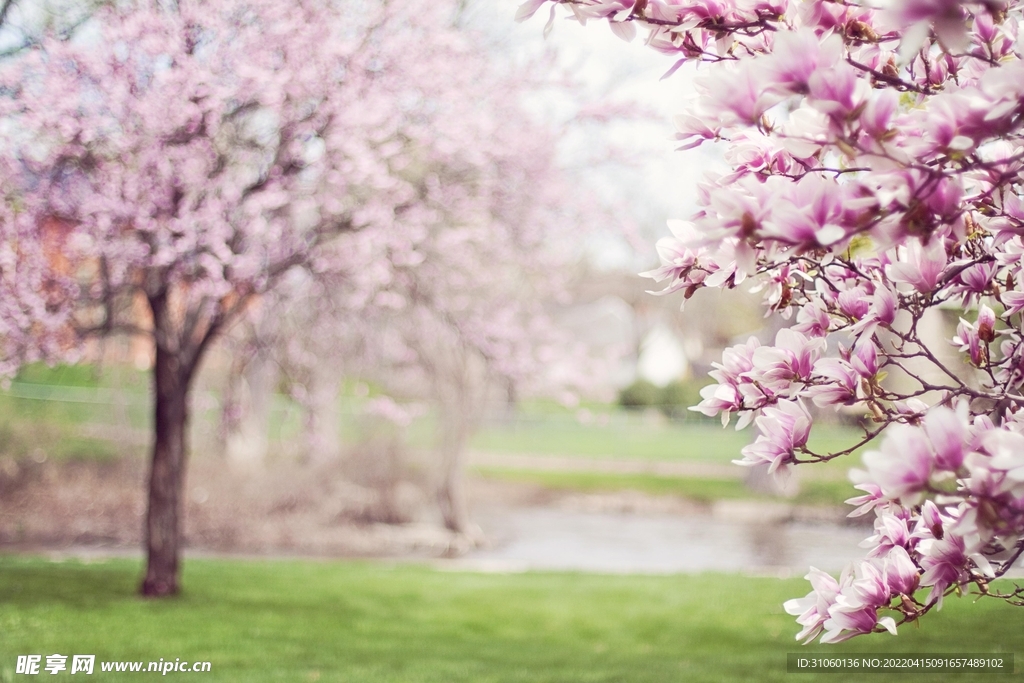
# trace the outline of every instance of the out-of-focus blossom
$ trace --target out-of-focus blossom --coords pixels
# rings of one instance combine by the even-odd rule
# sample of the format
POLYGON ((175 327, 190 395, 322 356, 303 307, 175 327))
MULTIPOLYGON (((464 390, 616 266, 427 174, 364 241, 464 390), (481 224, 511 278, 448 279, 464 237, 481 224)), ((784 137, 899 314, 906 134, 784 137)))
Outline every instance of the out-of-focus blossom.
POLYGON ((923 427, 934 452, 934 459, 936 468, 956 473, 960 468, 970 444, 967 421, 967 404, 959 403, 956 411, 941 406, 930 411, 923 421, 923 427))
POLYGON ((941 240, 933 240, 926 245, 922 245, 919 241, 915 240, 910 242, 907 246, 897 248, 897 260, 886 269, 886 274, 891 281, 898 283, 905 283, 910 285, 919 292, 929 292, 934 290, 940 275, 946 264, 946 255, 941 240))
POLYGON ((920 498, 929 481, 934 464, 931 446, 924 432, 919 428, 903 425, 898 425, 888 429, 880 450, 869 451, 862 456, 871 480, 879 485, 883 493, 890 499, 901 499, 908 504, 912 504, 920 498))
POLYGON ((876 506, 885 502, 885 499, 880 486, 876 484, 860 484, 853 487, 866 492, 862 495, 845 500, 846 504, 857 506, 856 509, 848 514, 849 517, 859 517, 873 510, 876 506))

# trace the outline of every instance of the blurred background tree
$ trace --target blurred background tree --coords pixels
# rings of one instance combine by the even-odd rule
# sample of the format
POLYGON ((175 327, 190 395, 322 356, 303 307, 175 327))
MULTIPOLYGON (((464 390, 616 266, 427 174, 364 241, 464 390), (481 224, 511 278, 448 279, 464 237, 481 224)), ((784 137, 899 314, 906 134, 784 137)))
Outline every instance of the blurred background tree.
MULTIPOLYGON (((516 108, 520 81, 492 75, 487 53, 453 22, 456 6, 442 13, 437 5, 309 2, 286 6, 262 2, 99 8, 90 17, 91 30, 74 33, 48 30, 2 67, 2 115, 9 121, 3 161, 5 280, 4 337, 9 365, 39 357, 69 357, 88 336, 124 333, 153 339, 154 431, 146 532, 148 567, 141 589, 145 595, 168 595, 178 591, 182 486, 186 460, 190 388, 213 341, 286 278, 302 293, 285 305, 305 307, 312 344, 334 347, 330 324, 380 319, 381 311, 411 310, 402 320, 405 351, 416 353, 447 413, 440 449, 451 466, 440 491, 448 527, 466 528, 457 482, 468 394, 467 362, 511 379, 531 367, 525 350, 544 337, 544 327, 525 318, 542 312, 527 293, 554 286, 561 244, 544 239, 560 215, 551 211, 558 186, 547 135, 516 108), (442 348, 467 352, 442 369, 442 348), (516 269, 526 262, 533 266, 531 277, 516 269)), ((336 359, 312 352, 311 378, 323 379, 329 397, 336 359)))

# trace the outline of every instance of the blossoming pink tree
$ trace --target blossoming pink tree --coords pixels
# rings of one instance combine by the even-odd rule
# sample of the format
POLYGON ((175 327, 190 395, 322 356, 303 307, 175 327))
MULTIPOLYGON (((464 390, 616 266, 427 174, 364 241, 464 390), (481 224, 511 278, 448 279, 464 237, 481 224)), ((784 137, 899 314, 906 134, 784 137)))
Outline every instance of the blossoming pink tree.
MULTIPOLYGON (((415 247, 423 262, 396 269, 394 278, 376 295, 377 305, 368 308, 363 341, 375 357, 372 365, 398 369, 404 376, 416 378, 437 412, 436 448, 439 474, 436 495, 445 527, 474 541, 463 485, 467 441, 480 419, 493 404, 496 384, 529 391, 581 383, 589 362, 586 349, 559 330, 546 309, 565 285, 578 254, 566 247, 566 240, 580 237, 579 220, 589 209, 571 198, 566 176, 558 167, 554 130, 530 123, 525 115, 517 121, 487 122, 486 142, 475 146, 479 155, 469 184, 450 185, 454 168, 440 169, 439 178, 448 180, 430 189, 429 201, 437 210, 437 222, 416 237, 415 247), (549 366, 557 361, 580 374, 557 379, 548 376, 549 366)), ((469 110, 449 119, 463 127, 480 124, 469 110)), ((490 91, 496 103, 501 92, 515 92, 506 86, 490 91)), ((471 106, 479 108, 486 100, 478 97, 471 106)), ((477 87, 478 96, 490 89, 477 87)), ((471 170, 463 166, 459 176, 471 170)))
MULTIPOLYGON (((440 78, 435 70, 431 87, 436 103, 427 120, 433 140, 446 142, 447 154, 432 154, 402 173, 419 187, 419 200, 426 209, 421 218, 381 234, 366 261, 390 263, 389 275, 373 288, 359 287, 328 272, 296 282, 265 298, 250 317, 247 335, 255 369, 263 356, 285 370, 307 414, 308 451, 313 458, 329 457, 338 385, 343 374, 373 381, 395 395, 428 400, 436 414, 436 497, 446 528, 473 541, 463 486, 467 440, 480 419, 509 384, 527 392, 579 388, 594 365, 583 346, 558 329, 547 311, 565 289, 580 256, 578 246, 588 224, 605 223, 611 210, 572 183, 574 171, 559 159, 560 125, 529 112, 523 100, 549 85, 547 77, 538 78, 536 63, 516 67, 481 50, 454 64, 454 72, 440 78), (550 367, 555 362, 568 369, 561 378, 551 378, 550 367)), ((586 99, 564 80, 558 80, 563 96, 586 99)), ((373 404, 384 418, 394 403, 384 399, 373 404)), ((401 427, 407 416, 399 409, 392 414, 401 427)), ((583 114, 606 110, 588 102, 583 114)))
MULTIPOLYGON (((760 286, 768 312, 794 321, 768 346, 753 340, 726 350, 698 410, 759 427, 757 439, 742 451, 741 465, 765 465, 777 475, 796 465, 837 459, 867 446, 854 515, 876 515, 867 555, 836 579, 812 568, 810 595, 785 604, 803 628, 797 639, 836 642, 861 634, 891 630, 942 605, 943 597, 968 591, 1022 605, 1024 590, 995 589, 990 580, 1003 575, 1024 553, 1024 205, 1021 186, 1024 157, 1024 47, 1020 1, 894 0, 883 9, 857 2, 762 0, 558 0, 580 21, 604 20, 627 41, 642 27, 649 46, 676 59, 670 70, 697 61, 696 100, 676 121, 683 150, 711 141, 724 146, 731 172, 706 178, 700 187, 700 211, 689 221, 671 221, 672 235, 657 244, 663 265, 647 275, 688 297, 703 287, 760 286), (837 452, 816 452, 807 445, 813 422, 811 408, 858 408, 871 419, 862 439, 837 452), (938 309, 955 310, 962 316, 955 337, 937 342, 924 333, 922 321, 938 309), (951 363, 940 344, 952 344, 961 356, 951 363)), ((527 18, 550 0, 529 0, 518 15, 527 18)))
POLYGON ((380 247, 433 216, 410 169, 453 151, 449 140, 434 138, 429 125, 433 90, 468 53, 438 2, 342 3, 314 0, 286 4, 256 0, 101 8, 93 18, 98 31, 69 41, 53 35, 0 69, 0 108, 6 121, 1 183, 5 194, 2 221, 3 341, 15 362, 20 348, 35 354, 46 339, 55 354, 65 349, 67 334, 129 332, 152 334, 156 350, 154 373, 154 436, 146 527, 147 571, 140 590, 147 595, 170 595, 178 590, 182 484, 186 460, 190 385, 211 342, 256 299, 296 268, 345 277, 356 301, 369 299, 405 253, 380 247), (140 300, 146 315, 132 317, 140 300))

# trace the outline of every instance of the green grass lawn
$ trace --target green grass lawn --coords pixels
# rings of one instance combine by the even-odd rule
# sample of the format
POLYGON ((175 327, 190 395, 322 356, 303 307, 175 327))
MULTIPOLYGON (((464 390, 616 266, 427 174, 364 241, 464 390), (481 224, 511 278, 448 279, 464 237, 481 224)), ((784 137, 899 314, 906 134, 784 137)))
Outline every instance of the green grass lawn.
MULTIPOLYGON (((146 457, 151 439, 152 414, 149 373, 126 366, 59 365, 52 367, 38 363, 22 367, 10 385, 0 391, 0 456, 40 459, 44 457, 55 460, 100 460, 117 457, 146 457)), ((192 404, 191 435, 195 451, 209 450, 212 436, 216 434, 221 416, 220 398, 212 392, 194 391, 192 404)), ((293 442, 303 429, 303 421, 296 404, 285 396, 274 395, 267 429, 272 443, 293 442)))
MULTIPOLYGON (((122 366, 99 368, 90 365, 48 367, 41 363, 23 367, 10 388, 0 392, 0 446, 6 454, 23 457, 39 446, 55 457, 105 457, 117 453, 117 444, 104 440, 103 433, 131 431, 144 438, 150 427, 149 373, 122 366)), ((485 452, 649 460, 688 460, 723 463, 739 457, 739 451, 754 438, 751 429, 738 431, 695 416, 682 422, 663 419, 659 413, 644 414, 622 410, 612 405, 587 404, 588 420, 581 420, 577 412, 543 400, 525 401, 510 419, 484 423, 472 437, 470 447, 485 452)), ((302 432, 303 424, 298 406, 286 396, 277 395, 273 403, 267 430, 272 441, 290 441, 302 432)), ((357 397, 347 383, 339 398, 338 427, 345 442, 356 443, 364 430, 360 407, 367 397, 357 397)), ((810 446, 826 451, 844 448, 857 440, 858 430, 834 425, 816 425, 810 446)), ((193 424, 198 427, 216 426, 219 415, 219 397, 212 394, 194 397, 193 424)), ((429 448, 433 442, 434 422, 429 416, 417 420, 405 430, 405 438, 414 448, 429 448)))
MULTIPOLYGON (((800 681, 895 680, 891 675, 786 674, 786 653, 1011 653, 1024 657, 1024 610, 993 601, 949 600, 942 612, 928 617, 921 628, 903 627, 899 635, 861 638, 839 646, 799 646, 792 640, 797 628, 780 603, 808 591, 805 581, 711 575, 655 577, 538 573, 504 575, 451 572, 367 562, 233 561, 191 560, 186 563, 183 596, 155 603, 134 597, 139 565, 126 560, 85 564, 0 556, 0 681, 28 680, 13 674, 17 654, 89 654, 97 655, 97 672, 89 680, 137 680, 146 674, 102 674, 98 663, 107 660, 195 660, 212 662, 210 673, 171 673, 169 678, 211 681, 284 681, 533 682, 800 681)), ((906 681, 1019 681, 1019 676, 933 674, 898 677, 906 681)))
MULTIPOLYGON (((150 417, 148 374, 122 365, 100 369, 86 365, 49 367, 37 364, 24 367, 9 390, 0 391, 0 454, 17 458, 100 459, 123 456, 144 457, 148 452, 150 417)), ((585 407, 589 419, 580 421, 578 412, 545 400, 525 401, 509 420, 485 423, 472 438, 471 449, 491 453, 563 456, 587 459, 729 463, 754 436, 750 429, 739 432, 696 417, 683 422, 665 420, 659 413, 647 414, 620 410, 616 406, 589 404, 585 407)), ((519 472, 494 469, 483 472, 488 476, 529 481, 554 488, 590 491, 631 489, 654 494, 672 494, 699 500, 752 497, 738 480, 672 477, 637 474, 519 472)), ((860 460, 856 457, 800 469, 804 482, 796 503, 839 503, 855 494, 847 483, 846 471, 860 460)), ((279 394, 274 401, 267 427, 273 453, 282 453, 301 440, 302 413, 291 399, 279 394)), ((192 431, 195 452, 213 452, 221 446, 216 437, 220 417, 218 396, 200 392, 194 397, 192 431)), ((347 383, 339 400, 338 426, 343 443, 355 447, 374 424, 361 419, 359 405, 366 399, 347 383)), ((810 446, 822 452, 844 448, 857 440, 857 430, 835 425, 816 425, 810 446)), ((411 448, 429 449, 433 441, 433 420, 428 416, 417 420, 405 431, 404 439, 411 448)))
POLYGON ((509 426, 498 425, 484 426, 471 439, 471 448, 485 452, 608 458, 663 460, 693 460, 727 462, 739 456, 739 450, 750 442, 750 431, 741 432, 702 422, 685 423, 657 422, 645 424, 639 415, 617 414, 609 424, 582 424, 572 418, 554 417, 525 420, 509 426))
POLYGON ((0 393, 0 454, 16 458, 105 459, 121 454, 118 444, 103 432, 114 434, 116 429, 137 422, 145 424, 149 413, 129 400, 126 393, 111 390, 111 376, 104 383, 93 368, 86 366, 61 366, 50 368, 41 363, 23 367, 12 385, 0 393))
MULTIPOLYGON (((737 432, 732 426, 724 428, 718 422, 696 419, 680 422, 658 419, 645 419, 642 415, 625 411, 607 413, 607 423, 582 423, 571 416, 555 414, 545 416, 527 415, 507 425, 497 424, 483 425, 471 439, 471 448, 485 452, 670 461, 681 460, 727 463, 740 457, 740 450, 755 438, 751 427, 737 432)), ((808 445, 819 453, 833 452, 847 448, 857 442, 863 433, 853 428, 830 424, 817 424, 808 445)))
MULTIPOLYGON (((672 476, 637 473, 561 472, 510 469, 491 467, 477 467, 474 471, 484 477, 499 480, 536 484, 553 490, 591 492, 610 492, 630 490, 653 495, 670 495, 705 503, 718 500, 753 499, 780 500, 752 492, 741 479, 724 479, 672 476)), ((792 499, 782 499, 788 502, 806 505, 841 505, 847 499, 862 494, 844 479, 811 479, 801 482, 799 491, 792 499)))

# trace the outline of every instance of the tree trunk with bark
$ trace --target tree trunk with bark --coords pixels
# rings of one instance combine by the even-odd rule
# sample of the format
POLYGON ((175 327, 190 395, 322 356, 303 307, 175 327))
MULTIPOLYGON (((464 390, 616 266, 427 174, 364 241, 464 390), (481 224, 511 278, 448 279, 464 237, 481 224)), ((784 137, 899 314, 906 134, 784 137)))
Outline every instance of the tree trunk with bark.
POLYGON ((139 592, 146 596, 158 597, 176 594, 179 590, 178 580, 182 517, 182 491, 187 457, 188 395, 193 368, 190 364, 183 364, 178 354, 161 347, 158 342, 154 368, 154 438, 150 474, 148 510, 146 519, 145 540, 147 551, 147 571, 139 592))
POLYGON ((183 304, 173 305, 168 289, 161 285, 163 278, 155 277, 153 292, 147 296, 152 314, 155 355, 153 371, 154 403, 154 437, 151 458, 148 507, 144 532, 147 561, 146 573, 139 590, 143 596, 158 597, 174 595, 179 591, 179 571, 183 515, 182 494, 188 450, 189 394, 195 371, 206 349, 218 330, 220 319, 201 316, 201 307, 189 311, 183 304))

